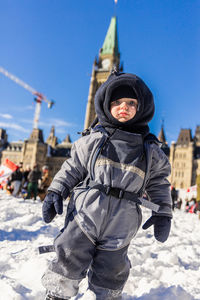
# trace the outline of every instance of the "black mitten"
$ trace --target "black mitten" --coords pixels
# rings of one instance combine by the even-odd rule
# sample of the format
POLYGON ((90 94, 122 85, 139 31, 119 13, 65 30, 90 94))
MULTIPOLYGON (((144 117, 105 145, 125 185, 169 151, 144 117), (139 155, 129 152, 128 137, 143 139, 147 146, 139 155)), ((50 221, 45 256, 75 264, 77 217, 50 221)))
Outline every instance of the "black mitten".
POLYGON ((42 210, 43 218, 46 223, 50 223, 56 215, 57 214, 62 214, 63 212, 63 199, 61 195, 51 191, 45 196, 42 210))
POLYGON ((164 243, 167 239, 169 235, 171 226, 171 218, 166 216, 152 216, 144 223, 145 224, 141 227, 145 230, 151 226, 154 225, 154 235, 157 241, 164 243))

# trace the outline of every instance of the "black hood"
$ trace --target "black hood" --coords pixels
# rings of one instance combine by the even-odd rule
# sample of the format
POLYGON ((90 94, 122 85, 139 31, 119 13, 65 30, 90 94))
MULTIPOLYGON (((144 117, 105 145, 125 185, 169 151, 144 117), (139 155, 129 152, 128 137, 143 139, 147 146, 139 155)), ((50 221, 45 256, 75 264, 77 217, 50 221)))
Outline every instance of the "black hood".
POLYGON ((148 124, 153 117, 155 109, 154 103, 153 96, 150 90, 143 81, 142 79, 135 75, 126 73, 121 73, 113 72, 109 77, 105 83, 103 83, 97 91, 95 97, 95 110, 100 124, 105 127, 112 128, 118 128, 129 132, 143 134, 141 135, 146 136, 149 132, 149 128, 148 124), (121 85, 128 86, 132 88, 137 97, 138 103, 138 108, 136 114, 133 119, 126 122, 120 122, 111 115, 110 110, 111 94, 112 96, 113 91, 121 85))

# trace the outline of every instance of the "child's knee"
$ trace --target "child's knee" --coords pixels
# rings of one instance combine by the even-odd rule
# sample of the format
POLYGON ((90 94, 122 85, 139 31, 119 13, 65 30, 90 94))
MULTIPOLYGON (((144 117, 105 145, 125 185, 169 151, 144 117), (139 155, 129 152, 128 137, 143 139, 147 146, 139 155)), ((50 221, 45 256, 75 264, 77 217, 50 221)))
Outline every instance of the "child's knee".
POLYGON ((110 289, 119 289, 123 288, 123 287, 126 282, 128 278, 131 265, 126 253, 128 247, 124 247, 124 248, 119 250, 113 251, 98 251, 96 256, 93 262, 89 276, 92 283, 99 286, 110 289))

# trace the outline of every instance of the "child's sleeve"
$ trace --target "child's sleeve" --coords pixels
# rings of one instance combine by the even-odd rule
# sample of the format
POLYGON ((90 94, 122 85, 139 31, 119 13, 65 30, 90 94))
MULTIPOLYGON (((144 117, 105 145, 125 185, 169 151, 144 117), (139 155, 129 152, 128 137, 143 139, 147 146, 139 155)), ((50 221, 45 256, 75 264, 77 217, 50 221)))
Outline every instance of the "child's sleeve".
POLYGON ((57 173, 54 178, 49 188, 48 187, 48 191, 52 191, 62 195, 63 198, 66 199, 72 189, 87 176, 87 165, 89 158, 90 154, 89 156, 91 145, 86 143, 84 138, 82 138, 75 142, 72 146, 71 153, 71 157, 64 162, 61 168, 57 173))
POLYGON ((158 212, 156 213, 153 212, 153 215, 161 215, 172 217, 172 204, 171 195, 170 184, 167 178, 170 174, 171 170, 171 167, 167 157, 161 149, 155 144, 151 144, 152 150, 152 159, 150 171, 149 176, 146 187, 146 192, 148 196, 152 202, 157 204, 161 206, 158 212))

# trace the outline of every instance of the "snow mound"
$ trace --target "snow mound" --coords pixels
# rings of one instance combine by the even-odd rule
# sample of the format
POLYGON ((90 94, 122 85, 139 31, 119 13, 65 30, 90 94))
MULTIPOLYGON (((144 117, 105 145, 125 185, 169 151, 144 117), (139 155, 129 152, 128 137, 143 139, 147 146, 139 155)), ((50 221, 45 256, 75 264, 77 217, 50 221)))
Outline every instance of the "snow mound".
MULTIPOLYGON (((199 253, 200 245, 200 222, 197 216, 176 210, 173 217, 171 235, 167 242, 162 244, 154 240, 152 227, 145 231, 140 229, 136 237, 131 243, 129 250, 129 257, 132 266, 128 280, 124 288, 123 295, 123 300, 200 300, 200 275, 199 271, 200 265, 200 257, 199 253)), ((51 245, 55 237, 64 224, 64 215, 56 217, 54 221, 48 225, 43 222, 41 214, 42 204, 40 201, 17 199, 0 191, 0 291, 0 300, 44 300, 45 291, 41 283, 41 278, 50 260, 55 257, 55 253, 50 253, 39 255, 38 247, 42 245, 51 245)), ((87 280, 85 279, 80 283, 79 294, 71 300, 95 300, 94 294, 90 291, 87 291, 87 280)), ((149 211, 143 209, 143 220, 145 221, 150 215, 149 211)), ((66 202, 64 206, 66 210, 66 202)))

